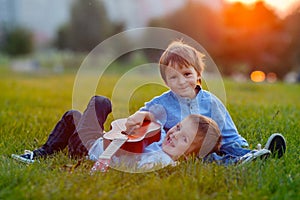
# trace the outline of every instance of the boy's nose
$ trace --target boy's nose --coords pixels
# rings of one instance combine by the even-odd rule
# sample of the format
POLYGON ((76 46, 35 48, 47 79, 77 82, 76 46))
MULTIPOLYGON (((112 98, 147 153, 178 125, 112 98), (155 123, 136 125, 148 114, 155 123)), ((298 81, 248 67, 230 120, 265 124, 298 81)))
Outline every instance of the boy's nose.
POLYGON ((179 84, 182 84, 186 82, 184 81, 186 81, 184 76, 182 75, 180 75, 179 78, 179 84))
POLYGON ((173 133, 172 136, 173 138, 177 139, 177 133, 173 133))

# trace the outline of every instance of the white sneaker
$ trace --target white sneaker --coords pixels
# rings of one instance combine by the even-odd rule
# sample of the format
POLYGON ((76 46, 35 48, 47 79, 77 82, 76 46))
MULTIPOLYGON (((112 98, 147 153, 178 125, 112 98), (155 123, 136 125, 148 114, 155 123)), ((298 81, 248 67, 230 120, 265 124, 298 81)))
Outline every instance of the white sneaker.
POLYGON ((266 159, 271 153, 272 152, 267 149, 259 149, 261 150, 253 151, 252 151, 246 154, 240 158, 239 163, 239 164, 243 165, 244 164, 252 161, 256 159, 257 158, 266 159))
POLYGON ((24 163, 31 164, 29 163, 33 163, 35 162, 34 157, 35 157, 33 152, 29 150, 25 150, 24 153, 25 154, 19 155, 13 154, 11 155, 13 159, 14 158, 16 160, 20 161, 24 163))

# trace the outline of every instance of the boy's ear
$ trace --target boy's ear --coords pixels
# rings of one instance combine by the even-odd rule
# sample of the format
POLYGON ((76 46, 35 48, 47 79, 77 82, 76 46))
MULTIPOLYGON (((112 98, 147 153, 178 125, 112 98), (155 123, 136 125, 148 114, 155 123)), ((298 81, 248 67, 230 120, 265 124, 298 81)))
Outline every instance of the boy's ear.
POLYGON ((197 80, 198 84, 202 85, 201 84, 201 73, 200 75, 197 71, 197 80))
POLYGON ((201 77, 199 77, 197 81, 197 84, 201 85, 202 81, 201 82, 201 77))

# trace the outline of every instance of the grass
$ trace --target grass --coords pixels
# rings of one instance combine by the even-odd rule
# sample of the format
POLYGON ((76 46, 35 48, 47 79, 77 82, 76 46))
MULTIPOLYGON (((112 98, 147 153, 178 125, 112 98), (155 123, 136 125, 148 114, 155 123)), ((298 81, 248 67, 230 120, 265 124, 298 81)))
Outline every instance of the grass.
MULTIPOLYGON (((69 159, 65 151, 43 161, 29 165, 18 163, 10 158, 11 153, 22 153, 24 149, 33 149, 43 144, 46 140, 49 133, 65 111, 72 108, 72 89, 75 78, 75 74, 51 75, 15 74, 1 69, 0 80, 0 148, 1 152, 0 161, 0 199, 141 199, 299 199, 300 178, 299 167, 300 161, 299 157, 300 103, 300 85, 283 83, 269 84, 237 83, 227 80, 225 82, 227 98, 227 107, 231 114, 241 135, 245 137, 253 149, 258 142, 264 144, 271 133, 280 132, 286 137, 288 147, 285 156, 280 159, 269 159, 264 162, 259 160, 244 166, 232 166, 226 167, 213 164, 203 164, 198 161, 190 160, 175 167, 168 167, 149 173, 130 174, 111 169, 107 174, 88 175, 93 163, 87 160, 83 161, 77 168, 69 168, 79 161, 69 159)), ((131 113, 153 96, 165 90, 162 86, 148 86, 137 89, 130 100, 129 108, 131 113)), ((116 82, 119 76, 108 75, 102 79, 107 86, 97 93, 109 96, 111 88, 116 82)), ((106 129, 113 117, 109 116, 106 129)), ((123 113, 122 106, 116 112, 123 113)))

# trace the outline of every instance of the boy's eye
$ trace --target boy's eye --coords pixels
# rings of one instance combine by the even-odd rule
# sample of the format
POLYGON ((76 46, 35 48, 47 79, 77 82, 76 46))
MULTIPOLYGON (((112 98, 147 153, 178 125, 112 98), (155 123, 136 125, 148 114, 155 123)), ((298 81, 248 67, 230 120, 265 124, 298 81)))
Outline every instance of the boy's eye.
POLYGON ((187 77, 191 75, 191 73, 185 73, 185 74, 183 75, 187 77))
POLYGON ((180 131, 180 125, 176 125, 176 131, 180 131))

